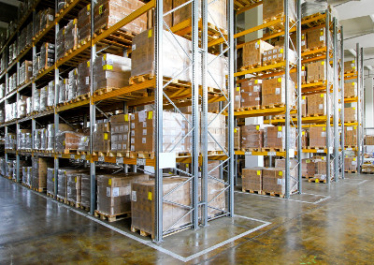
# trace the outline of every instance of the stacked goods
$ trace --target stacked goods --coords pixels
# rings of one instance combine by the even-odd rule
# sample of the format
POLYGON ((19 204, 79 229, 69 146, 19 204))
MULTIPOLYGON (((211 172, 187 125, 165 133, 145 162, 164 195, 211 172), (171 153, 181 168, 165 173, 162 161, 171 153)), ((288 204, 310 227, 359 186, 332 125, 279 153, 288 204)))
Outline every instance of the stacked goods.
MULTIPOLYGON (((48 124, 47 127, 47 146, 46 150, 52 150, 54 149, 55 141, 55 125, 53 124, 48 124)), ((63 124, 59 124, 58 133, 62 133, 64 132, 71 131, 72 129, 69 125, 63 124)), ((60 141, 63 139, 63 135, 60 135, 60 141)), ((64 144, 60 142, 60 144, 60 145, 64 144)))
POLYGON ((34 142, 33 140, 33 149, 40 150, 41 148, 41 137, 42 129, 37 129, 32 132, 34 142))
MULTIPOLYGON (((212 218, 221 214, 226 210, 227 210, 226 203, 226 197, 225 192, 223 192, 225 189, 225 184, 210 178, 208 180, 208 200, 207 198, 208 204, 208 218, 212 218)), ((210 173, 216 178, 220 178, 219 173, 213 174, 215 173, 210 173)), ((201 186, 199 186, 199 193, 201 193, 201 186)), ((210 171, 211 170, 208 164, 208 171, 210 171)), ((219 161, 215 161, 215 163, 219 164, 219 161)), ((218 168, 215 172, 219 172, 218 168)))
POLYGON ((88 152, 90 147, 89 146, 90 138, 88 133, 86 133, 81 136, 80 141, 78 147, 78 151, 84 152, 88 152))
POLYGON ((83 45, 88 41, 90 40, 91 34, 91 5, 89 4, 84 8, 79 11, 78 16, 78 44, 83 45))
POLYGON ((34 77, 38 74, 40 61, 40 56, 36 56, 34 57, 33 58, 33 77, 34 77))
MULTIPOLYGON (((266 193, 272 193, 282 195, 286 194, 285 193, 286 186, 285 177, 286 176, 284 167, 279 167, 281 168, 264 168, 262 172, 262 176, 263 192, 266 193)), ((297 191, 297 182, 294 178, 290 178, 290 193, 297 191)))
POLYGON ((22 150, 25 149, 32 149, 31 143, 32 133, 31 135, 31 130, 27 129, 19 129, 17 133, 17 145, 18 149, 22 150))
MULTIPOLYGON (((95 29, 95 33, 99 33, 103 29, 107 29, 111 27, 133 12, 138 9, 144 5, 141 1, 135 0, 98 0, 97 4, 95 4, 94 13, 95 29)), ((140 33, 147 29, 147 14, 143 14, 136 19, 131 22, 120 28, 120 30, 131 33, 135 35, 140 33)))
POLYGON ((313 177, 315 174, 315 169, 316 165, 314 161, 310 159, 303 159, 302 162, 302 176, 305 177, 313 177))
POLYGON ((28 97, 21 95, 20 94, 18 101, 17 108, 18 106, 17 111, 17 118, 22 118, 26 116, 27 110, 27 104, 26 106, 27 99, 28 97))
MULTIPOLYGON (((270 21, 274 20, 275 17, 283 17, 285 14, 284 4, 284 0, 264 0, 263 3, 263 19, 264 23, 270 22, 270 21)), ((288 7, 290 19, 291 21, 295 21, 296 20, 295 16, 296 12, 296 8, 295 1, 288 1, 288 7)))
POLYGON ((10 133, 8 132, 5 136, 5 149, 15 149, 16 147, 17 142, 16 139, 16 135, 12 133, 10 133))
MULTIPOLYGON (((308 64, 307 69, 307 82, 310 83, 327 80, 326 69, 326 65, 324 61, 320 61, 316 62, 313 62, 308 64)), ((332 70, 331 66, 328 66, 328 74, 331 78, 332 74, 332 70)))
POLYGON ((326 146, 326 127, 311 127, 309 130, 309 146, 312 147, 322 147, 326 146))
POLYGON ((263 65, 262 64, 262 57, 265 52, 270 50, 274 48, 272 45, 264 41, 260 40, 259 41, 255 41, 248 43, 246 43, 243 47, 243 53, 242 58, 243 62, 242 62, 244 70, 245 69, 251 67, 255 67, 263 65))
POLYGON ((327 111, 326 106, 326 99, 325 94, 313 94, 307 96, 307 115, 310 116, 321 116, 326 115, 327 111))
MULTIPOLYGON (((207 118, 209 126, 208 129, 210 136, 208 136, 208 140, 207 147, 208 151, 224 151, 221 149, 226 147, 226 119, 224 115, 217 115, 212 113, 208 113, 207 118)), ((178 123, 182 125, 183 132, 182 133, 183 137, 188 131, 188 123, 183 119, 178 123)), ((172 139, 169 139, 170 145, 166 148, 171 149, 175 143, 179 141, 177 138, 174 143, 172 139)), ((188 150, 190 149, 189 140, 188 142, 189 137, 187 137, 185 141, 187 142, 186 146, 188 150)), ((182 149, 181 152, 185 152, 182 149)))
POLYGON ((356 63, 353 59, 353 61, 350 61, 344 62, 344 72, 347 73, 352 73, 356 71, 356 63))
POLYGON ((5 178, 6 172, 6 161, 4 157, 1 157, 0 160, 0 175, 4 176, 5 178))
POLYGON ((77 19, 72 19, 74 20, 70 20, 65 29, 64 40, 64 49, 65 53, 69 53, 77 48, 78 40, 78 30, 77 19))
POLYGON ((302 101, 301 103, 302 111, 301 115, 302 113, 302 117, 306 117, 308 112, 307 111, 307 98, 306 96, 302 96, 302 101))
POLYGON ((47 130, 46 128, 42 128, 44 129, 40 129, 40 149, 42 150, 46 150, 48 145, 47 130))
POLYGON ((239 110, 241 107, 241 89, 238 85, 234 91, 234 110, 239 110))
POLYGON ((57 12, 59 12, 63 9, 64 9, 66 4, 66 0, 58 0, 57 5, 57 12))
POLYGON ((40 61, 39 70, 44 70, 48 68, 54 64, 55 49, 55 45, 50 43, 43 43, 40 53, 40 61))
POLYGON ((353 146, 357 145, 357 127, 355 126, 345 126, 344 129, 344 134, 345 132, 344 138, 344 142, 345 146, 353 146))
POLYGON ((131 75, 131 59, 111 54, 105 54, 95 60, 94 69, 94 91, 103 88, 120 88, 129 85, 129 79, 131 75))
MULTIPOLYGON (((306 78, 307 76, 307 72, 305 70, 305 66, 302 66, 301 77, 301 84, 306 84, 307 82, 306 78)), ((291 73, 290 74, 291 80, 294 82, 296 87, 297 87, 297 72, 293 72, 291 73)))
POLYGON ((32 160, 32 178, 31 187, 36 189, 40 192, 47 188, 47 168, 49 167, 53 167, 53 159, 48 158, 34 157, 32 160))
POLYGON ((357 171, 357 165, 356 158, 354 157, 345 157, 344 160, 344 170, 347 171, 357 171))
POLYGON ((234 149, 236 150, 240 150, 241 148, 241 127, 235 127, 234 130, 234 149))
POLYGON ((363 164, 362 167, 362 173, 374 173, 374 165, 372 164, 363 164))
POLYGON ((50 167, 48 168, 47 169, 47 194, 55 195, 54 194, 54 184, 55 180, 54 175, 54 167, 50 167))
POLYGON ((261 130, 259 125, 246 125, 241 127, 241 148, 245 149, 249 148, 253 148, 258 149, 263 147, 263 131, 261 130))
POLYGON ((295 86, 293 82, 289 79, 288 86, 288 96, 285 92, 286 78, 283 76, 279 76, 272 79, 263 80, 262 89, 262 106, 276 105, 281 104, 286 104, 286 97, 288 97, 288 104, 292 107, 295 103, 295 86))
POLYGON ((0 84, 0 98, 3 98, 6 93, 5 92, 5 83, 1 83, 3 84, 0 84))
POLYGON ((43 30, 50 26, 53 23, 54 19, 54 15, 55 13, 53 9, 49 8, 48 8, 44 10, 41 15, 40 25, 40 29, 43 30))
POLYGON ((90 92, 90 61, 88 61, 86 62, 80 63, 78 66, 78 74, 79 72, 78 79, 78 83, 77 96, 86 94, 90 92))
MULTIPOLYGON (((267 148, 285 149, 286 148, 285 143, 286 134, 284 126, 272 126, 268 127, 265 127, 264 136, 264 147, 267 148)), ((289 148, 294 149, 296 145, 296 131, 295 127, 291 127, 289 132, 289 148)))
MULTIPOLYGON (((208 24, 215 26, 221 30, 227 30, 227 13, 226 9, 227 1, 225 0, 220 0, 216 1, 212 0, 208 0, 209 10, 210 15, 208 17, 208 24)), ((190 3, 181 8, 177 9, 174 13, 173 20, 173 24, 176 25, 189 19, 191 19, 192 15, 192 7, 190 3)), ((173 3, 166 4, 167 6, 164 10, 164 12, 167 12, 167 8, 172 9, 171 4, 175 8, 187 2, 184 0, 173 0, 173 3)), ((201 17, 201 13, 199 13, 199 17, 201 17)), ((223 35, 226 32, 222 32, 223 35)), ((163 4, 165 5, 165 0, 163 4)), ((199 1, 199 5, 201 4, 199 1)))
POLYGON ((110 127, 111 137, 111 151, 121 152, 125 152, 130 150, 129 146, 130 140, 130 122, 129 124, 130 119, 129 114, 118 114, 120 115, 115 115, 110 117, 110 123, 111 129, 110 127))
MULTIPOLYGON (((326 161, 320 161, 316 160, 316 165, 315 170, 316 170, 315 174, 315 178, 318 178, 319 180, 326 181, 326 177, 327 163, 326 161)), ((330 173, 333 178, 334 172, 333 167, 333 163, 330 163, 330 173)))
MULTIPOLYGON (((298 173, 298 163, 297 159, 290 159, 289 167, 290 173, 290 182, 291 192, 297 190, 297 187, 294 186, 297 185, 298 173)), ((286 165, 286 159, 276 159, 275 162, 275 168, 280 168, 285 169, 286 165)))
MULTIPOLYGON (((144 111, 146 110, 131 115, 130 129, 131 127, 131 141, 130 150, 137 152, 154 152, 154 147, 155 115, 153 115, 153 111, 144 111)), ((188 152, 190 148, 190 137, 188 137, 177 146, 175 148, 175 144, 182 140, 189 130, 188 122, 184 119, 182 115, 178 113, 164 112, 163 117, 163 137, 164 135, 163 148, 164 152, 169 152, 174 148, 173 152, 188 152)), ((214 134, 216 124, 220 122, 221 118, 217 118, 211 126, 209 130, 214 134)), ((185 116, 190 120, 190 114, 185 116)), ((212 116, 208 114, 208 122, 210 117, 212 116)), ((218 134, 223 132, 217 130, 218 134)), ((222 130, 226 130, 224 126, 222 130)))
POLYGON ((347 122, 352 122, 357 120, 357 111, 355 107, 348 107, 344 108, 344 121, 347 122))
POLYGON ((89 174, 80 174, 80 178, 81 192, 80 196, 81 200, 81 206, 86 207, 86 209, 88 209, 90 208, 91 198, 91 188, 90 190, 91 184, 91 179, 89 174))
POLYGON ((58 99, 57 103, 62 103, 66 102, 68 97, 69 83, 69 79, 61 79, 63 80, 59 80, 58 89, 58 99))
POLYGON ((260 168, 243 168, 242 171, 242 191, 244 192, 249 190, 250 191, 256 191, 261 192, 262 190, 262 169, 260 168))
POLYGON ((47 106, 48 96, 48 86, 44 86, 46 87, 41 88, 39 92, 40 92, 40 96, 39 101, 40 99, 39 107, 39 111, 45 111, 47 106))
POLYGON ((27 27, 26 27, 21 30, 19 35, 17 39, 18 48, 18 52, 20 52, 25 48, 26 44, 27 27))
MULTIPOLYGON (((270 50, 266 51, 264 51, 262 61, 263 59, 263 65, 268 65, 273 64, 284 61, 285 59, 285 55, 284 48, 282 47, 277 46, 270 50)), ((289 62, 293 64, 296 64, 296 52, 290 49, 289 50, 289 62)))
POLYGON ((78 150, 82 135, 83 136, 85 136, 81 133, 79 133, 71 131, 65 131, 57 133, 56 138, 56 146, 55 151, 59 152, 63 152, 67 150, 78 150))
POLYGON ((16 119, 17 115, 17 104, 16 102, 14 103, 6 104, 5 107, 5 121, 10 121, 14 119, 16 119))
POLYGON ((87 171, 87 169, 80 169, 68 168, 64 168, 62 169, 58 169, 57 186, 57 198, 65 202, 67 201, 67 181, 68 177, 73 176, 75 176, 80 173, 86 173, 87 171))
POLYGON ((36 89, 36 87, 35 87, 33 92, 32 103, 32 112, 39 112, 40 108, 40 90, 36 89))
POLYGON ((357 97, 357 83, 355 82, 351 82, 349 83, 345 83, 344 86, 344 98, 348 98, 357 97))
POLYGON ((78 69, 76 68, 69 72, 68 77, 68 83, 69 87, 67 96, 67 100, 69 101, 76 98, 77 97, 78 85, 78 69))
POLYGON ((210 102, 212 103, 208 103, 208 112, 217 113, 221 112, 220 111, 220 102, 210 102))
POLYGON ((370 135, 365 135, 364 140, 364 144, 367 145, 374 145, 374 136, 370 135))
MULTIPOLYGON (((306 33, 301 33, 301 51, 304 52, 307 48, 306 33)), ((291 49, 295 49, 296 52, 297 48, 297 36, 296 32, 291 34, 291 40, 293 44, 293 46, 290 42, 290 47, 291 49)))
POLYGON ((32 44, 33 32, 33 24, 31 21, 29 24, 28 22, 27 28, 26 43, 27 47, 28 46, 32 44))
MULTIPOLYGON (((207 68, 208 73, 206 77, 206 84, 208 87, 215 88, 222 90, 224 92, 226 92, 226 77, 228 73, 227 63, 227 59, 224 57, 219 57, 208 53, 207 56, 208 66, 208 70, 207 68)), ((203 84, 202 83, 202 80, 201 75, 197 75, 199 85, 203 84)), ((201 69, 201 57, 197 57, 199 58, 198 64, 198 68, 201 69)), ((192 74, 190 73, 189 81, 193 80, 192 79, 192 74)))
POLYGON ((31 78, 32 74, 32 62, 30 61, 25 60, 21 65, 20 70, 20 84, 18 85, 22 85, 29 82, 31 78))
POLYGON ((38 35, 38 34, 41 29, 41 24, 42 10, 40 10, 40 11, 36 13, 35 18, 34 32, 34 36, 38 35))
POLYGON ((72 202, 73 203, 77 206, 79 206, 81 202, 81 175, 79 174, 70 174, 66 176, 67 190, 67 197, 66 197, 68 202, 72 202))
POLYGON ((56 40, 57 52, 57 60, 61 59, 65 54, 65 46, 64 42, 65 38, 65 28, 66 27, 62 28, 57 32, 56 40))
MULTIPOLYGON (((143 174, 135 173, 131 173, 127 174, 123 173, 122 174, 112 175, 97 175, 97 211, 101 214, 111 217, 125 214, 129 214, 132 210, 130 195, 131 195, 133 199, 135 195, 136 198, 136 192, 134 196, 134 191, 132 191, 131 186, 143 181, 148 181, 150 176, 143 174)), ((152 195, 147 195, 152 197, 152 195)))
POLYGON ((32 167, 22 167, 22 183, 28 186, 29 187, 31 187, 32 171, 32 167))
POLYGON ((54 81, 50 81, 48 84, 47 102, 47 107, 51 107, 54 106, 55 90, 55 86, 54 81))
POLYGON ((111 150, 110 123, 106 120, 101 120, 103 121, 98 121, 95 125, 95 129, 93 135, 93 151, 96 152, 108 152, 111 150))
POLYGON ((245 81, 241 83, 241 95, 240 93, 241 101, 241 107, 244 108, 260 107, 261 105, 261 100, 262 80, 260 79, 257 79, 253 80, 245 80, 245 81))
MULTIPOLYGON (((308 49, 314 49, 324 47, 326 46, 326 39, 325 28, 320 28, 312 30, 311 30, 307 32, 307 45, 308 49)), ((330 47, 332 44, 332 42, 330 40, 329 45, 330 47)), ((331 33, 328 34, 330 34, 329 39, 331 40, 331 33)))

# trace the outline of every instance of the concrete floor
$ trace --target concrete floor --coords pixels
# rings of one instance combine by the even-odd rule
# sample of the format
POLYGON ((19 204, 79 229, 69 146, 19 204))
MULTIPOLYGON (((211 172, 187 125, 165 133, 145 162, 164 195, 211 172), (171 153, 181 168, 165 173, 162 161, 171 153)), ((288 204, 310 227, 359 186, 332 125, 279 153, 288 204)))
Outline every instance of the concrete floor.
POLYGON ((109 224, 88 216, 84 216, 83 212, 71 209, 64 205, 48 199, 6 179, 0 177, 0 264, 59 264, 64 263, 97 264, 182 264, 186 262, 190 264, 339 264, 372 264, 374 259, 374 175, 347 175, 348 179, 331 184, 330 190, 327 184, 304 183, 304 195, 293 195, 290 200, 238 192, 235 193, 236 206, 235 211, 237 215, 234 219, 226 218, 211 221, 209 227, 195 231, 189 230, 167 237, 163 243, 156 245, 149 240, 129 231, 129 220, 124 220, 109 224))

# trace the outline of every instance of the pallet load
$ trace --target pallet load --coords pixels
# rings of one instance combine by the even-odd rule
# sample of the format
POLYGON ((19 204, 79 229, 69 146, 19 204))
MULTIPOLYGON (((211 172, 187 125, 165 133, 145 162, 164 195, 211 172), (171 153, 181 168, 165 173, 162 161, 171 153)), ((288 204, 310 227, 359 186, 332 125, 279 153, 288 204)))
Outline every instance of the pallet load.
POLYGON ((78 83, 77 96, 83 95, 89 93, 90 93, 90 60, 88 60, 88 61, 80 63, 78 66, 78 83))
POLYGON ((117 115, 114 115, 110 117, 110 125, 111 145, 111 151, 114 152, 126 152, 130 151, 130 114, 121 114, 117 115))
POLYGON ((260 40, 247 43, 243 46, 243 50, 242 61, 243 66, 240 70, 245 70, 249 68, 253 68, 261 66, 263 61, 262 59, 265 52, 270 50, 274 48, 275 47, 265 41, 260 40))
MULTIPOLYGON (((265 127, 264 134, 264 148, 266 149, 285 150, 286 146, 285 145, 286 134, 285 127, 283 126, 268 126, 270 127, 265 127)), ((291 149, 295 149, 296 143, 296 128, 294 127, 290 127, 289 136, 290 141, 289 142, 289 148, 291 149)))
MULTIPOLYGON (((262 177, 263 190, 262 194, 269 194, 274 196, 277 195, 281 197, 284 197, 285 193, 285 169, 284 167, 280 167, 278 168, 264 168, 262 177)), ((292 177, 290 177, 290 186, 289 184, 291 194, 297 191, 297 181, 292 177)))
POLYGON ((67 175, 66 183, 67 185, 67 193, 66 191, 67 196, 66 199, 68 204, 77 207, 79 207, 81 202, 81 175, 79 174, 69 174, 71 175, 67 175))
MULTIPOLYGON (((53 124, 48 124, 47 127, 47 146, 46 150, 52 151, 54 149, 55 141, 55 125, 53 124)), ((72 131, 72 129, 69 125, 60 123, 62 124, 57 125, 59 126, 58 132, 60 133, 68 131, 72 131)), ((63 136, 61 134, 60 139, 60 141, 64 141, 62 140, 63 136)), ((63 144, 60 142, 60 146, 61 145, 63 144)))
POLYGON ((67 101, 70 101, 76 98, 77 97, 78 85, 78 69, 76 68, 69 72, 68 77, 68 88, 69 86, 67 97, 67 101))
POLYGON ((325 61, 316 61, 318 62, 313 62, 308 64, 307 67, 307 83, 325 82, 323 81, 327 80, 327 75, 329 75, 329 77, 332 77, 333 75, 332 69, 330 65, 328 65, 328 73, 326 73, 326 66, 325 61))
POLYGON ((65 131, 61 132, 58 132, 55 138, 56 142, 56 146, 55 151, 58 152, 65 153, 69 153, 70 151, 74 151, 78 150, 81 139, 81 138, 85 136, 81 133, 76 132, 72 131, 65 131))
MULTIPOLYGON (((277 46, 272 49, 264 52, 262 58, 264 67, 265 65, 269 65, 274 64, 281 62, 282 62, 285 60, 285 56, 284 47, 281 47, 277 46)), ((290 49, 288 53, 289 63, 294 64, 296 64, 296 60, 297 56, 296 57, 296 52, 290 49)))
POLYGON ((27 150, 32 149, 32 145, 31 142, 32 137, 31 130, 27 129, 19 129, 17 133, 17 148, 20 150, 27 150))
MULTIPOLYGON (((240 150, 241 148, 241 127, 239 126, 234 128, 234 150, 240 150)), ((226 131, 227 135, 229 134, 226 131)))
POLYGON ((346 123, 351 122, 355 122, 357 119, 357 112, 356 107, 345 107, 344 110, 344 120, 346 123))
POLYGON ((40 25, 40 29, 43 30, 50 26, 53 22, 54 20, 54 16, 55 12, 54 9, 50 8, 46 8, 41 14, 40 25))
POLYGON ((93 151, 96 152, 100 152, 105 153, 110 152, 111 148, 110 124, 107 119, 106 120, 100 120, 102 121, 98 121, 95 125, 93 136, 93 151))
POLYGON ((288 97, 288 105, 293 106, 296 100, 295 93, 295 85, 293 81, 289 80, 288 84, 288 96, 285 92, 286 78, 283 76, 279 76, 271 79, 263 80, 262 89, 262 106, 270 106, 274 105, 275 106, 282 105, 286 104, 286 97, 288 97))
POLYGON ((244 192, 249 191, 252 193, 256 192, 261 195, 262 189, 262 168, 243 168, 242 171, 242 191, 244 192))
POLYGON ((344 83, 344 98, 352 98, 357 97, 357 83, 355 82, 350 82, 348 83, 344 83))
MULTIPOLYGON (((32 175, 32 167, 22 167, 22 183, 26 186, 30 188, 31 187, 32 175)), ((10 171, 9 167, 8 169, 8 173, 10 171)), ((12 165, 13 167, 13 163, 11 163, 12 165)), ((12 171, 10 172, 13 172, 13 168, 12 171)))
MULTIPOLYGON (((221 149, 226 147, 226 117, 223 115, 219 115, 212 113, 208 113, 207 117, 208 123, 209 124, 208 131, 210 135, 208 138, 207 148, 209 152, 219 152, 224 151, 221 149)), ((188 139, 187 146, 188 150, 190 150, 190 140, 188 140, 192 138, 186 138, 188 139)), ((188 127, 186 121, 185 123, 185 127, 188 127)), ((169 148, 172 147, 171 145, 169 148)), ((178 141, 177 139, 176 142, 178 141)))
POLYGON ((81 186, 80 193, 81 191, 80 196, 81 201, 79 206, 87 211, 89 211, 90 210, 91 204, 91 180, 90 174, 82 174, 84 173, 80 174, 80 188, 81 186))
POLYGON ((312 177, 314 177, 315 173, 315 169, 316 165, 314 161, 310 159, 303 159, 302 162, 302 176, 307 178, 312 177))
POLYGON ((27 111, 27 107, 26 102, 27 104, 27 98, 30 98, 23 95, 20 95, 18 100, 17 109, 17 118, 19 119, 25 117, 26 117, 27 111))
POLYGON ((234 109, 235 111, 240 110, 241 106, 241 89, 238 85, 234 91, 234 109))
POLYGON ((374 145, 374 136, 372 135, 365 135, 364 138, 364 144, 367 145, 374 145))
POLYGON ((356 70, 356 64, 355 60, 351 61, 348 61, 344 62, 344 72, 347 73, 354 73, 356 70))
MULTIPOLYGON (((326 127, 310 127, 309 132, 309 147, 320 148, 325 148, 326 144, 326 135, 327 137, 326 127)), ((330 136, 331 134, 331 129, 330 131, 330 136)))
POLYGON ((48 98, 48 86, 46 86, 40 89, 40 96, 39 101, 40 99, 39 107, 39 111, 41 112, 46 110, 48 98))
MULTIPOLYGON (((264 0, 263 3, 263 23, 267 23, 278 18, 285 16, 284 1, 285 0, 264 0)), ((288 1, 288 10, 291 22, 292 21, 296 21, 296 17, 295 16, 296 12, 296 8, 295 1, 288 1)), ((284 29, 284 25, 278 25, 281 27, 276 27, 276 29, 284 29)))
MULTIPOLYGON (((326 33, 325 35, 326 29, 324 28, 316 28, 318 29, 314 29, 307 32, 307 46, 309 50, 321 48, 326 46, 326 33)), ((332 49, 332 45, 331 40, 329 44, 332 49)), ((331 36, 331 32, 330 35, 329 39, 332 40, 331 36)))
MULTIPOLYGON (((309 144, 309 140, 308 133, 307 131, 303 129, 301 135, 301 146, 302 148, 306 148, 309 144)), ((296 147, 298 147, 298 142, 296 139, 296 147)))
POLYGON ((53 159, 50 158, 34 157, 32 161, 32 176, 31 187, 35 190, 39 192, 43 192, 47 187, 47 175, 48 167, 53 167, 53 163, 54 165, 53 159))
POLYGON ((374 165, 372 164, 368 164, 364 163, 366 164, 362 164, 362 173, 373 174, 374 172, 374 165))
POLYGON ((357 127, 355 126, 345 126, 344 129, 344 142, 345 146, 356 146, 357 144, 357 127))
POLYGON ((357 171, 357 164, 356 157, 345 157, 344 160, 344 168, 345 172, 350 173, 356 173, 357 171))
POLYGON ((307 100, 307 116, 322 116, 326 115, 327 111, 326 104, 326 95, 321 93, 322 94, 314 94, 306 96, 307 100))
POLYGON ((5 136, 5 142, 4 146, 6 146, 3 148, 10 150, 14 150, 16 147, 17 142, 16 138, 16 134, 12 133, 7 133, 5 136))
MULTIPOLYGON (((316 167, 314 178, 309 179, 308 181, 311 182, 322 182, 326 183, 327 181, 326 175, 327 163, 326 161, 322 161, 317 159, 316 162, 316 167)), ((333 163, 331 161, 330 163, 330 179, 333 179, 334 177, 333 163)))
MULTIPOLYGON (((134 196, 134 192, 131 191, 131 185, 135 185, 137 183, 149 180, 149 176, 144 174, 134 173, 121 173, 123 174, 111 175, 97 175, 97 211, 95 211, 95 215, 101 215, 101 217, 106 217, 110 221, 115 221, 118 216, 125 215, 130 216, 132 211, 131 202, 130 196, 134 196)), ((152 197, 152 195, 147 195, 152 197)))
POLYGON ((83 45, 87 43, 90 39, 91 35, 91 6, 89 3, 87 6, 82 9, 78 12, 78 43, 79 45, 83 45))
POLYGON ((54 81, 50 81, 48 84, 47 91, 47 98, 46 107, 52 107, 54 106, 55 90, 55 86, 54 81))
POLYGON ((54 64, 55 52, 55 45, 50 43, 43 43, 41 47, 40 54, 40 61, 39 68, 38 66, 39 71, 43 71, 50 67, 54 64))
POLYGON ((75 168, 60 168, 59 170, 58 168, 57 185, 57 199, 62 202, 67 203, 67 180, 72 177, 74 177, 78 174, 83 173, 87 173, 88 169, 86 168, 77 169, 75 168))
POLYGON ((60 29, 59 30, 57 33, 56 38, 57 56, 57 60, 60 60, 63 56, 64 58, 65 52, 65 37, 66 27, 64 27, 60 29))
MULTIPOLYGON (((301 52, 303 52, 307 50, 307 34, 302 32, 301 35, 301 52)), ((290 38, 291 36, 291 40, 293 44, 293 46, 290 41, 290 48, 293 49, 297 50, 297 36, 296 32, 292 33, 291 32, 290 38)))
POLYGON ((259 125, 244 125, 246 126, 241 126, 241 148, 245 150, 248 149, 258 149, 258 150, 263 147, 263 130, 261 130, 259 125))
POLYGON ((54 167, 48 167, 47 170, 47 195, 50 196, 54 196, 54 184, 55 180, 54 173, 54 167))
POLYGON ((64 37, 64 48, 65 54, 63 55, 66 55, 76 49, 78 44, 78 23, 77 19, 72 19, 74 20, 70 20, 68 24, 66 25, 64 37))
MULTIPOLYGON (((302 66, 301 77, 301 83, 302 85, 307 83, 307 73, 305 69, 305 66, 302 66)), ((297 85, 297 72, 293 72, 291 73, 290 74, 291 79, 295 84, 296 87, 297 85)))
POLYGON ((31 78, 32 74, 32 61, 28 61, 26 60, 21 64, 20 71, 20 77, 19 75, 20 80, 19 85, 22 85, 29 82, 31 78))
POLYGON ((262 79, 249 80, 249 79, 241 83, 240 98, 241 96, 241 108, 252 108, 256 109, 260 108, 261 104, 262 79))
POLYGON ((131 59, 111 54, 104 54, 96 59, 94 65, 94 91, 105 88, 108 89, 116 89, 124 87, 129 85, 129 79, 131 75, 131 59))

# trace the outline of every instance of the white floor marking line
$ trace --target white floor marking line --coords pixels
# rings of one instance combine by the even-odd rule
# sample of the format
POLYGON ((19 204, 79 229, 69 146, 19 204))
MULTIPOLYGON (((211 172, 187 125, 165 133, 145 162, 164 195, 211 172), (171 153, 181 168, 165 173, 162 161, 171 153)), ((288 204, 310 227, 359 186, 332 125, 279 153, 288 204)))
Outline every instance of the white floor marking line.
MULTIPOLYGON (((289 199, 283 198, 272 196, 267 196, 259 194, 254 193, 250 193, 246 192, 235 191, 235 193, 245 194, 249 195, 253 195, 260 196, 264 198, 276 199, 283 200, 293 201, 298 202, 311 204, 315 204, 315 202, 303 201, 305 200, 289 199)), ((324 197, 326 196, 318 195, 314 195, 317 196, 324 197)), ((310 194, 308 195, 313 195, 311 194, 310 194)), ((305 194, 304 192, 303 194, 305 194)))
POLYGON ((306 193, 302 193, 302 195, 309 195, 321 197, 328 197, 330 196, 321 195, 306 193))
POLYGON ((25 187, 21 186, 21 187, 38 195, 67 209, 78 214, 87 218, 101 225, 121 234, 127 237, 145 245, 154 249, 170 256, 183 262, 186 262, 193 259, 206 254, 218 248, 234 241, 263 228, 271 224, 271 222, 264 221, 253 218, 248 217, 239 215, 235 215, 233 216, 260 222, 264 224, 261 225, 222 242, 215 245, 190 256, 184 257, 164 248, 157 245, 149 241, 144 240, 110 225, 88 214, 84 213, 56 200, 51 200, 51 198, 45 195, 29 189, 25 187))
POLYGON ((361 185, 366 182, 370 180, 364 180, 356 185, 359 185, 357 186, 361 185))
POLYGON ((330 199, 331 198, 329 195, 328 197, 321 199, 313 203, 313 204, 317 204, 326 200, 330 199))

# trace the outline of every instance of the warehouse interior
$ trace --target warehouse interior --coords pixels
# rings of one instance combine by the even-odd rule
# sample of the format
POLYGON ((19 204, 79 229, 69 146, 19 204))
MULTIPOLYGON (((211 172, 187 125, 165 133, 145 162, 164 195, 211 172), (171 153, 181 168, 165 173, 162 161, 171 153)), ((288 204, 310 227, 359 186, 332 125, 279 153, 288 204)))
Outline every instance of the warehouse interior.
POLYGON ((163 0, 0 0, 0 87, 0 264, 79 263, 174 264, 209 264, 215 262, 230 264, 274 263, 281 264, 372 263, 374 242, 372 234, 374 173, 374 6, 371 0, 163 0))

